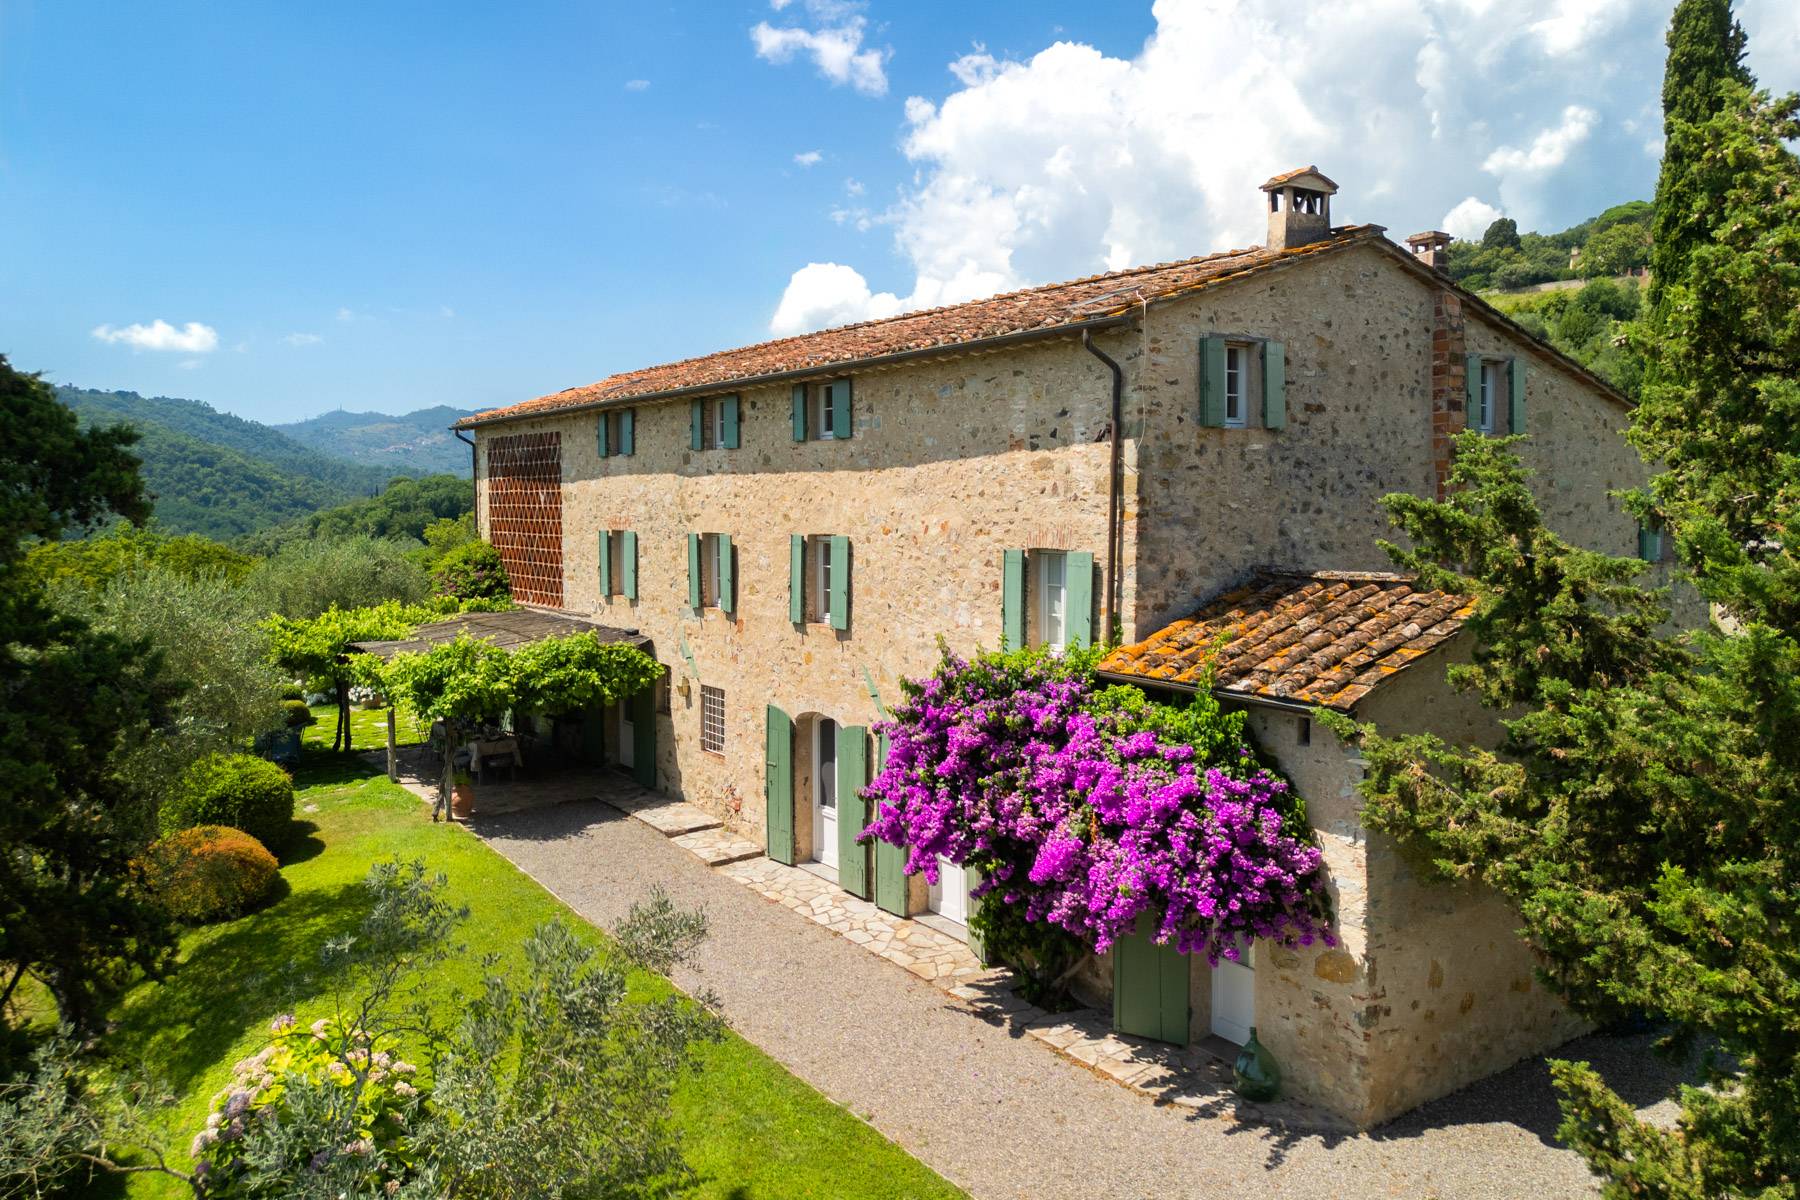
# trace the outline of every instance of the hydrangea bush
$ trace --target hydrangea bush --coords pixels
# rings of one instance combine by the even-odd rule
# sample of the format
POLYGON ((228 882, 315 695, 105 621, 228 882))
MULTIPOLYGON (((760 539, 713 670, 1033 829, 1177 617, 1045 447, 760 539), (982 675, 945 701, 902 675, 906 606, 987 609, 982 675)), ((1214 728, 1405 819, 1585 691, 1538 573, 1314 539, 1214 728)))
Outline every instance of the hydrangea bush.
POLYGON ((866 834, 907 849, 906 869, 936 881, 939 857, 981 872, 975 895, 1019 908, 1026 920, 1058 928, 1101 953, 1150 914, 1156 941, 1217 961, 1236 958, 1252 938, 1294 946, 1333 941, 1319 849, 1287 784, 1258 766, 1242 738, 1242 715, 1224 714, 1204 695, 1187 711, 1150 704, 1133 689, 1095 688, 1092 651, 1058 657, 1026 649, 965 659, 948 654, 932 677, 905 684, 906 700, 880 728, 890 743, 885 765, 864 794, 876 803, 876 817, 866 834))
POLYGON ((261 1051, 235 1065, 233 1082, 215 1096, 210 1116, 190 1147, 201 1192, 208 1197, 270 1197, 288 1194, 278 1178, 327 1173, 394 1194, 418 1165, 413 1134, 428 1101, 413 1065, 370 1046, 370 1039, 327 1018, 302 1028, 288 1015, 273 1021, 270 1041, 261 1051), (279 1132, 336 1129, 333 1145, 314 1145, 304 1137, 280 1137, 279 1132), (295 1105, 310 1110, 329 1109, 332 1120, 296 1120, 295 1105), (252 1171, 245 1153, 285 1159, 286 1170, 271 1170, 272 1163, 258 1161, 252 1171))

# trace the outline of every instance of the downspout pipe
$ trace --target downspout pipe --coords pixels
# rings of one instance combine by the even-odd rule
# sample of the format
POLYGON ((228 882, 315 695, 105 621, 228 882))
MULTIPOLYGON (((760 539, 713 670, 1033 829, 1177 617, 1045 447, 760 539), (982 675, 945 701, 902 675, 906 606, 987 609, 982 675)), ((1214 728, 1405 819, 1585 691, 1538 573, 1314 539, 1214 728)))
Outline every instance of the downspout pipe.
POLYGON ((462 441, 470 447, 471 459, 472 514, 476 535, 480 535, 478 468, 478 451, 475 441, 464 434, 462 430, 453 427, 451 431, 458 440, 462 441))
POLYGON ((1111 400, 1111 417, 1109 427, 1110 453, 1105 587, 1102 606, 1102 642, 1110 642, 1115 632, 1120 594, 1118 570, 1122 549, 1121 495, 1122 487, 1122 408, 1123 372, 1119 364, 1093 343, 1091 329, 1083 329, 1082 346, 1109 367, 1112 377, 1111 400))

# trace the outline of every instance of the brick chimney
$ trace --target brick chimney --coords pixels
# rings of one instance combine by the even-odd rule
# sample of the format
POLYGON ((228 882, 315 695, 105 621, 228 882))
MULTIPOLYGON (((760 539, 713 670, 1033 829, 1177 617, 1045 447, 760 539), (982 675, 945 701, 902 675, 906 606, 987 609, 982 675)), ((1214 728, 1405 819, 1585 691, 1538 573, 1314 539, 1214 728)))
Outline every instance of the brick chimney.
POLYGON ((1260 187, 1268 198, 1268 249, 1283 250, 1321 240, 1331 233, 1330 198, 1338 189, 1336 184, 1311 165, 1277 175, 1260 187))
POLYGON ((1425 231, 1409 236, 1405 241, 1417 261, 1440 272, 1447 271, 1449 259, 1448 247, 1452 239, 1448 233, 1441 231, 1425 231))

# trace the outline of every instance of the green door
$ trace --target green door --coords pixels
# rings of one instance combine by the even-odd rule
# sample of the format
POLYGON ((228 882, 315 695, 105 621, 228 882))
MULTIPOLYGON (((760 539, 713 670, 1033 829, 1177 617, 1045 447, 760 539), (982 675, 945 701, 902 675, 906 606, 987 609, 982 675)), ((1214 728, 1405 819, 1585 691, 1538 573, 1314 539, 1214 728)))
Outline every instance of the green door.
POLYGON ((631 721, 633 741, 633 770, 635 781, 647 789, 655 789, 657 782, 655 685, 643 689, 625 701, 631 708, 631 721))
POLYGON ((774 860, 791 866, 795 861, 793 778, 793 720, 776 706, 767 707, 766 742, 766 805, 767 855, 774 860))
POLYGON ((871 846, 857 840, 872 817, 869 802, 860 794, 868 782, 868 731, 867 727, 845 726, 839 732, 837 742, 837 848, 839 883, 844 890, 866 900, 871 896, 870 864, 871 846))
POLYGON ((1159 946, 1151 940, 1157 921, 1145 914, 1132 934, 1115 942, 1112 950, 1114 967, 1113 1022, 1117 1031, 1177 1044, 1187 1044, 1189 1033, 1189 976, 1187 959, 1171 946, 1159 946))

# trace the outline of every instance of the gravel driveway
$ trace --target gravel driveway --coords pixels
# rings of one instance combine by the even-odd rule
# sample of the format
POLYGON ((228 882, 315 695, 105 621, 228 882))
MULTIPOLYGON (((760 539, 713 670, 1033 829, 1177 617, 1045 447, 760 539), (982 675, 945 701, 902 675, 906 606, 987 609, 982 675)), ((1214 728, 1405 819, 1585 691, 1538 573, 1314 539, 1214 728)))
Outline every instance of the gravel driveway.
MULTIPOLYGON (((1531 1061, 1368 1133, 1352 1137, 1288 1134, 1162 1106, 1064 1060, 1033 1040, 958 1008, 941 992, 716 873, 648 827, 597 802, 578 802, 479 820, 474 831, 589 920, 608 927, 658 883, 682 906, 704 906, 712 923, 699 977, 720 995, 732 1026, 815 1088, 869 1120, 880 1131, 980 1200, 1176 1200, 1189 1197, 1529 1197, 1539 1200, 1591 1194, 1582 1162, 1550 1141, 1558 1118, 1542 1060, 1531 1061)), ((1625 1096, 1649 1105, 1671 1088, 1673 1074, 1650 1057, 1647 1038, 1593 1037, 1566 1047, 1567 1056, 1592 1059, 1625 1096)))

